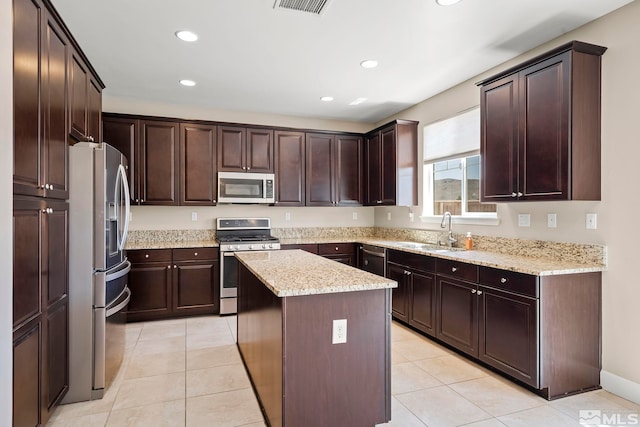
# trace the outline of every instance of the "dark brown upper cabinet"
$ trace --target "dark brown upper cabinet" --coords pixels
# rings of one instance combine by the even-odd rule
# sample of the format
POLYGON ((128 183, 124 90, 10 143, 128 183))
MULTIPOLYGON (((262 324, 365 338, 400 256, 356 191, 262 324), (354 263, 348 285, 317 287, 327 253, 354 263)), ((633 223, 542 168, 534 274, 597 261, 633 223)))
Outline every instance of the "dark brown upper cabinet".
POLYGON ((214 205, 216 201, 216 126, 181 123, 180 128, 180 205, 214 205))
POLYGON ((179 124, 171 122, 140 120, 140 164, 139 168, 140 184, 140 204, 163 205, 179 205, 179 200, 178 194, 179 188, 178 182, 179 178, 179 124))
POLYGON ((364 149, 364 204, 371 206, 389 205, 412 206, 417 204, 417 128, 418 122, 406 120, 396 120, 370 132, 365 136, 364 149))
POLYGON ((481 140, 482 182, 481 201, 488 202, 551 200, 601 200, 600 107, 601 81, 601 57, 606 48, 585 43, 573 41, 544 54, 478 83, 481 88, 481 140))
POLYGON ((218 171, 242 172, 273 173, 273 130, 268 129, 248 128, 243 127, 221 126, 218 133, 218 171))
POLYGON ((362 140, 361 136, 339 135, 316 133, 306 133, 306 206, 356 206, 361 205, 361 174, 362 140))
POLYGON ((274 166, 276 191, 275 195, 276 199, 275 204, 278 206, 305 206, 305 133, 292 131, 276 130, 274 133, 274 166))
POLYGON ((139 203, 140 197, 139 160, 140 153, 139 142, 139 130, 140 122, 137 118, 125 117, 118 117, 107 113, 102 115, 102 127, 103 141, 117 148, 127 159, 127 176, 130 188, 130 195, 132 203, 139 203))
POLYGON ((67 90, 68 58, 72 49, 70 42, 57 21, 37 2, 23 1, 14 3, 14 193, 18 194, 63 199, 68 199, 68 156, 67 139, 68 131, 66 118, 67 106, 67 90))
POLYGON ((69 81, 68 85, 69 109, 69 135, 76 141, 85 141, 100 142, 101 95, 102 87, 91 74, 89 67, 80 54, 72 50, 69 58, 69 81))

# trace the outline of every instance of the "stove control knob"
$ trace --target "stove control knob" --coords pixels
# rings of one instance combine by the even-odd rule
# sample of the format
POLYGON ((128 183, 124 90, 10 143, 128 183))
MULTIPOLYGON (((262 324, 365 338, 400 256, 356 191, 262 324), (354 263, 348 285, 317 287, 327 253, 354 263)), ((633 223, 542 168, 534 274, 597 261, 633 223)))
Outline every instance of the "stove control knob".
POLYGON ((268 246, 269 249, 272 249, 273 247, 272 243, 271 245, 270 243, 268 246))
POLYGON ((249 245, 248 247, 250 251, 251 250, 253 249, 253 245, 249 245))
POLYGON ((262 244, 262 249, 265 249, 267 246, 268 245, 262 244))

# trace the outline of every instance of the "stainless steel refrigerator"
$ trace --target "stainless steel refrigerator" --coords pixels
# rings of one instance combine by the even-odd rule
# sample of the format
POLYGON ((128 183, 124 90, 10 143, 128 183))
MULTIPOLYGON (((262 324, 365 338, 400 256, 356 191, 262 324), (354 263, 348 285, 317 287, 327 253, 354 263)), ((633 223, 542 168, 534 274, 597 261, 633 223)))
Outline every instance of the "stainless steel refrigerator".
POLYGON ((62 403, 91 400, 101 398, 119 370, 124 353, 126 309, 130 296, 130 291, 127 285, 131 265, 126 256, 125 246, 128 230, 130 201, 126 170, 128 161, 117 149, 105 143, 82 143, 70 147, 69 152, 69 272, 69 353, 70 357, 69 390, 62 403))

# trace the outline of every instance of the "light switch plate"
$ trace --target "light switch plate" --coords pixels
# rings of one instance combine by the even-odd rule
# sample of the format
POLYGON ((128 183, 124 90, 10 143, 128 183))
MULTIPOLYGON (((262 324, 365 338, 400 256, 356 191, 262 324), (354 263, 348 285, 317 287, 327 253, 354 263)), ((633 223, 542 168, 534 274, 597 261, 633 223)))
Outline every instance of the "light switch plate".
POLYGON ((530 227, 530 214, 519 214, 518 217, 518 226, 521 227, 530 227))

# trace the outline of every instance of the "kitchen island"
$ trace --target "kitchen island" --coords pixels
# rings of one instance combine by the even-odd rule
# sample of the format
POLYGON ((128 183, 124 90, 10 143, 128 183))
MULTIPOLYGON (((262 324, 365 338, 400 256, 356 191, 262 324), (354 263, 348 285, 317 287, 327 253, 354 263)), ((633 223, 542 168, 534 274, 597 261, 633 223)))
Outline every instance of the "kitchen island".
POLYGON ((371 274, 300 250, 285 250, 265 252, 240 252, 235 254, 239 260, 238 319, 238 346, 269 426, 296 426, 369 427, 389 421, 391 416, 390 362, 391 288, 398 286, 395 281, 371 274), (334 325, 334 321, 346 319, 346 327, 334 325), (333 344, 344 338, 346 342, 333 344))

